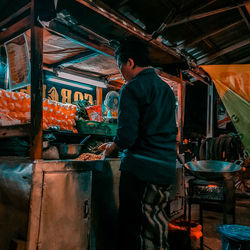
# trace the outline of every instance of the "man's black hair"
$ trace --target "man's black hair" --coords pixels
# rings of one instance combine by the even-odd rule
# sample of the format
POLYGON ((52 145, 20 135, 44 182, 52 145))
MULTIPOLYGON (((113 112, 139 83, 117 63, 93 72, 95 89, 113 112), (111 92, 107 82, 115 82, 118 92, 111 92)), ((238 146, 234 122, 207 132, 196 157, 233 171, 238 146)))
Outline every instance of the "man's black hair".
POLYGON ((135 66, 145 67, 150 65, 149 54, 147 45, 142 41, 136 37, 132 36, 130 36, 119 42, 121 43, 116 47, 114 57, 115 55, 116 60, 118 60, 118 63, 125 63, 127 62, 129 58, 133 59, 135 66))

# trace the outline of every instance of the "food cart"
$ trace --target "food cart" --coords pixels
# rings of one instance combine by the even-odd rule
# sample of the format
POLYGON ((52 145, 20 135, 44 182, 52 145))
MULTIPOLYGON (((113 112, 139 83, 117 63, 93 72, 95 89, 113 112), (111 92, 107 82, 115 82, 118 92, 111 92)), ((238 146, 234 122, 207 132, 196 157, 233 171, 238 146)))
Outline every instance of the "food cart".
MULTIPOLYGON (((80 25, 80 30, 71 29, 62 22, 67 20, 67 13, 62 11, 58 13, 57 19, 47 22, 49 17, 44 17, 38 0, 33 0, 15 12, 12 16, 1 22, 0 43, 9 49, 10 45, 6 42, 24 33, 23 45, 26 50, 23 64, 27 71, 22 80, 18 79, 10 88, 14 94, 10 97, 18 103, 16 99, 26 101, 27 93, 31 94, 27 104, 19 103, 22 107, 27 108, 30 104, 30 109, 20 111, 25 113, 30 112, 27 119, 23 119, 20 124, 0 126, 0 138, 8 140, 13 137, 22 138, 29 138, 30 146, 29 158, 7 156, 1 158, 0 168, 0 179, 1 205, 0 216, 3 220, 0 227, 1 244, 0 249, 6 249, 12 244, 24 244, 28 250, 39 249, 87 249, 90 243, 90 249, 113 249, 115 245, 116 219, 118 204, 119 166, 119 159, 113 159, 89 161, 82 161, 71 159, 54 159, 46 160, 43 153, 43 136, 50 133, 46 129, 57 125, 58 120, 64 121, 66 115, 74 119, 75 108, 70 99, 72 92, 66 88, 60 90, 61 96, 58 95, 58 89, 54 86, 49 87, 49 94, 44 87, 44 79, 54 78, 54 82, 70 77, 65 85, 75 87, 80 78, 85 77, 85 89, 91 85, 96 87, 96 104, 101 106, 104 88, 120 89, 123 83, 112 57, 113 49, 105 39, 86 27, 80 25), (57 55, 49 47, 56 48, 60 43, 72 54, 70 57, 57 55), (105 70, 105 64, 114 65, 105 70), (29 70, 29 63, 26 59, 30 56, 31 61, 29 70), (93 73, 93 64, 97 67, 93 73), (16 89, 23 89, 18 94, 16 89), (43 92, 48 98, 44 100, 43 92), (25 40, 30 35, 30 41, 25 40), (67 113, 69 109, 73 111, 67 113)), ((184 116, 185 84, 190 84, 181 77, 173 76, 159 69, 159 74, 173 89, 178 101, 178 142, 182 142, 182 131, 184 116)), ((102 134, 103 129, 99 127, 86 132, 76 133, 65 131, 52 131, 56 136, 59 143, 78 143, 89 134, 96 140, 109 141, 114 134, 106 132, 102 134)), ((158 66, 173 63, 183 63, 181 56, 154 39, 150 43, 150 51, 154 64, 158 66)), ((179 167, 180 176, 178 196, 179 200, 175 200, 174 204, 177 208, 171 210, 174 216, 184 207, 183 169, 179 167)), ((136 34, 140 37, 147 37, 139 30, 127 24, 121 27, 126 34, 136 34)), ((88 93, 83 94, 76 90, 73 95, 77 100, 84 99, 85 94, 90 101, 88 93)), ((72 123, 66 123, 65 129, 75 130, 72 123)), ((6 109, 10 108, 12 102, 8 101, 6 109)), ((14 57, 14 66, 18 59, 14 57)), ((18 115, 15 120, 20 120, 18 115)))

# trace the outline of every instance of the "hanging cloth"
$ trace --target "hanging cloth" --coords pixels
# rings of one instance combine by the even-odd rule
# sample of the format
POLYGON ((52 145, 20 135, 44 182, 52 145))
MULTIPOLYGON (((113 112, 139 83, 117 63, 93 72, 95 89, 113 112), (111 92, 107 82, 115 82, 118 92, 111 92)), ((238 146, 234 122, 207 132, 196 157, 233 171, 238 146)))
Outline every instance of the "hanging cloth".
POLYGON ((220 97, 235 127, 249 156, 250 154, 250 65, 244 64, 246 65, 205 65, 201 66, 210 76, 214 83, 220 97))

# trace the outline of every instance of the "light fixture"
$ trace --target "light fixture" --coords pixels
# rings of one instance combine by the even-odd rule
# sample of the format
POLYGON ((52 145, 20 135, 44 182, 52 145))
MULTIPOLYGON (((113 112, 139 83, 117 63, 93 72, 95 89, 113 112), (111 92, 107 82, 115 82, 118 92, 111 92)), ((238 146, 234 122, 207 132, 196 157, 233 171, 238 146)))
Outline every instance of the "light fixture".
POLYGON ((59 77, 70 80, 70 81, 74 81, 79 82, 84 84, 88 84, 94 86, 103 88, 107 88, 106 84, 102 81, 95 80, 85 77, 74 75, 68 73, 62 72, 58 72, 58 77, 59 77))
POLYGON ((93 88, 87 86, 79 83, 75 83, 67 80, 59 79, 54 77, 51 77, 47 78, 47 80, 52 82, 64 84, 70 86, 84 89, 89 90, 93 90, 93 88))

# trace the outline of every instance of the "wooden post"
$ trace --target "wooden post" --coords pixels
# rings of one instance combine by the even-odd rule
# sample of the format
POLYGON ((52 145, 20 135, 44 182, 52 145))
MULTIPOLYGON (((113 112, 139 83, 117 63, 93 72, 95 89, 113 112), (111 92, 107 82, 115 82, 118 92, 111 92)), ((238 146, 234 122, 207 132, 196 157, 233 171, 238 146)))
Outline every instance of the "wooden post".
POLYGON ((42 159, 42 135, 43 113, 43 109, 42 104, 43 98, 42 93, 43 95, 43 75, 42 71, 43 55, 43 28, 40 27, 37 21, 38 15, 38 9, 37 5, 39 0, 32 0, 31 13, 32 18, 31 37, 31 151, 30 153, 31 159, 42 159))
POLYGON ((102 94, 103 92, 101 87, 96 87, 96 93, 97 105, 102 105, 102 94))
POLYGON ((185 103, 185 91, 186 87, 184 83, 182 83, 182 72, 180 72, 180 75, 181 83, 178 83, 178 109, 177 118, 178 126, 177 143, 177 152, 180 153, 181 153, 180 150, 182 144, 183 138, 183 131, 184 121, 185 103))

